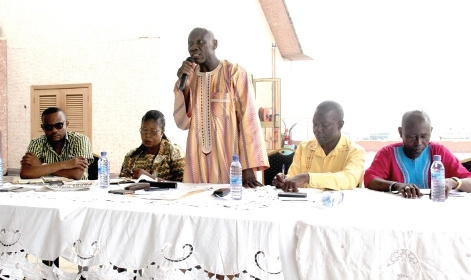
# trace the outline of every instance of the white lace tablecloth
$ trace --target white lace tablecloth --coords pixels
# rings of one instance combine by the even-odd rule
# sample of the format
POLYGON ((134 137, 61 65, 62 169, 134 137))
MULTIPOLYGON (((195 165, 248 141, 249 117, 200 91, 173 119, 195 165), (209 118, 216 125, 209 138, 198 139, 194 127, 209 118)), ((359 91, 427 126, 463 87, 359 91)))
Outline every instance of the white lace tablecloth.
MULTIPOLYGON (((230 197, 217 198, 212 195, 213 190, 227 185, 211 185, 179 184, 178 190, 200 190, 201 192, 176 200, 165 200, 153 199, 165 192, 150 192, 134 196, 110 194, 101 190, 82 191, 14 192, 0 192, 0 275, 8 275, 20 278, 26 276, 32 279, 75 279, 76 275, 70 275, 55 267, 50 268, 40 263, 32 263, 24 257, 29 254, 43 260, 53 260, 59 256, 88 269, 84 274, 88 279, 131 279, 135 276, 144 279, 212 279, 213 275, 235 275, 235 279, 297 279, 295 221, 295 215, 288 215, 284 208, 291 203, 278 201, 276 191, 271 187, 243 190, 243 200, 234 202, 230 197), (113 266, 135 270, 140 270, 140 274, 126 273, 117 273, 113 266)), ((301 204, 291 206, 297 208, 301 204)))
POLYGON ((451 197, 444 203, 433 203, 426 197, 416 200, 408 200, 396 195, 361 189, 345 192, 344 202, 334 208, 325 208, 320 203, 320 190, 307 190, 309 201, 279 201, 273 188, 244 189, 242 201, 232 201, 230 197, 218 198, 212 196, 213 189, 228 185, 211 185, 179 184, 178 190, 197 190, 201 192, 176 200, 152 199, 163 194, 131 196, 110 194, 100 190, 83 191, 15 192, 0 192, 0 276, 10 275, 10 279, 76 279, 76 275, 29 260, 26 253, 44 260, 53 260, 59 256, 86 269, 81 274, 89 279, 192 279, 215 279, 216 275, 226 275, 226 279, 447 279, 468 279, 471 274, 471 233, 467 217, 471 209, 471 196, 451 197), (129 268, 128 273, 118 273, 112 266, 129 268))
POLYGON ((298 238, 297 253, 299 272, 301 279, 436 279, 471 279, 471 227, 469 221, 469 213, 471 213, 471 195, 462 193, 458 196, 449 197, 444 203, 433 202, 425 195, 419 199, 406 199, 399 195, 362 189, 345 192, 344 202, 337 207, 299 217, 296 232, 298 238))

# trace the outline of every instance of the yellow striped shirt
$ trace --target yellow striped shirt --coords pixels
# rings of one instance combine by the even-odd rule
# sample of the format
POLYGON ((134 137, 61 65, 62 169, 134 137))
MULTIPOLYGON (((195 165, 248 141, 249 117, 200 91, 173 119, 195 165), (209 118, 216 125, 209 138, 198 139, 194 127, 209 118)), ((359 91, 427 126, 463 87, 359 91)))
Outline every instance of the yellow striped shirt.
MULTIPOLYGON (((65 143, 62 149, 61 154, 57 154, 54 149, 49 143, 45 135, 40 136, 32 140, 31 141, 27 149, 27 152, 30 152, 36 155, 40 161, 44 164, 48 164, 70 160, 72 158, 80 156, 84 157, 88 160, 89 164, 93 162, 93 155, 92 155, 90 142, 88 137, 82 134, 72 131, 67 131, 65 138, 65 143)), ((88 178, 88 170, 86 170, 83 175, 81 179, 86 181, 88 178)))

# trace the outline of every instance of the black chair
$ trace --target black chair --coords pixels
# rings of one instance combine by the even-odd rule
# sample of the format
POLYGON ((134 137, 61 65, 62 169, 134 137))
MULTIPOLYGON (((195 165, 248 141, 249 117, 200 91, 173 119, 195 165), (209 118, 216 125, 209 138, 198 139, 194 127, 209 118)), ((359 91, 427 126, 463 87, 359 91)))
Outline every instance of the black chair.
POLYGON ((461 164, 469 171, 471 172, 471 158, 469 158, 461 160, 461 164))
POLYGON ((100 155, 93 153, 93 157, 94 159, 93 163, 90 164, 88 168, 88 179, 91 180, 97 180, 98 178, 98 160, 100 159, 100 155))
POLYGON ((269 168, 263 171, 263 185, 271 185, 273 179, 277 174, 281 172, 284 163, 285 170, 285 174, 286 174, 293 160, 295 150, 290 148, 281 148, 276 150, 269 153, 268 158, 270 166, 269 168))

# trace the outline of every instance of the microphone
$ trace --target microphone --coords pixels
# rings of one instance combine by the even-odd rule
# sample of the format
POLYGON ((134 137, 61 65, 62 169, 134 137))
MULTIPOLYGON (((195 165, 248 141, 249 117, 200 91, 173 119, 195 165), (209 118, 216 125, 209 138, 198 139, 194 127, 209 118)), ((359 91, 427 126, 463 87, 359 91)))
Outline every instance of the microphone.
MULTIPOLYGON (((188 78, 188 75, 187 74, 183 74, 181 78, 181 80, 180 84, 179 89, 183 91, 185 88, 186 83, 188 78)), ((194 62, 194 59, 191 57, 189 57, 185 60, 189 62, 194 62)))

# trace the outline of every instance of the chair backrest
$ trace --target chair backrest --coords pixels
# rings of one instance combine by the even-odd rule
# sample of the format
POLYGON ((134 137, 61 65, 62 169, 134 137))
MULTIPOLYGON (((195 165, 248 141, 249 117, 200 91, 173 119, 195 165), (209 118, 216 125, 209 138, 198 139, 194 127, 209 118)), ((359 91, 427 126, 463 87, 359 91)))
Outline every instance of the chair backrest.
POLYGON ((471 172, 471 158, 469 158, 461 160, 461 164, 469 171, 471 172))
POLYGON ((93 153, 93 157, 94 159, 93 163, 90 164, 88 168, 88 179, 91 180, 97 180, 98 178, 98 160, 100 159, 100 155, 93 153))
POLYGON ((282 148, 271 152, 268 154, 268 158, 270 166, 268 169, 264 170, 263 175, 263 185, 271 185, 273 179, 277 174, 281 172, 284 163, 285 169, 285 174, 286 174, 293 160, 295 150, 290 148, 282 148))

